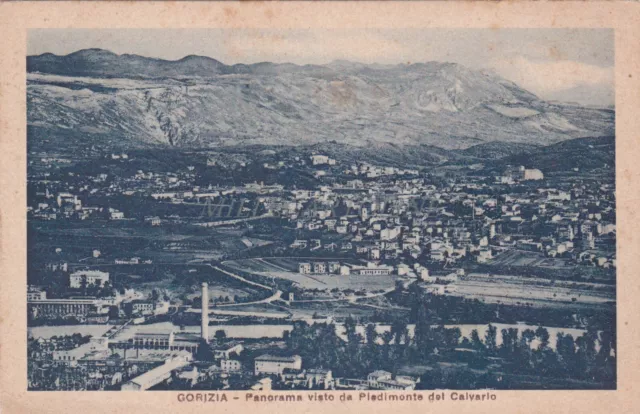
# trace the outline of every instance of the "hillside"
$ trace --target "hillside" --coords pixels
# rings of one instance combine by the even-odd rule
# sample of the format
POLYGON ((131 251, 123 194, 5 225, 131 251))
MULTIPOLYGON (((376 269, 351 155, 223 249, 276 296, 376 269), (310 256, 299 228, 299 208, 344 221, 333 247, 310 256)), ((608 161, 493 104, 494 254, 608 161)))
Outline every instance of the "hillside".
POLYGON ((586 171, 605 167, 611 169, 615 168, 615 139, 612 135, 603 137, 596 137, 575 139, 540 148, 525 154, 519 154, 502 158, 490 166, 497 171, 509 165, 523 165, 529 168, 537 168, 546 173, 571 170, 575 168, 586 171))
POLYGON ((492 142, 475 145, 466 149, 458 151, 459 155, 483 159, 498 159, 510 156, 525 154, 535 151, 539 146, 522 143, 516 143, 496 142, 492 142))
POLYGON ((169 146, 185 148, 202 148, 232 145, 308 145, 330 141, 363 147, 385 144, 401 146, 432 146, 448 149, 463 149, 479 144, 497 141, 531 145, 547 145, 573 138, 613 134, 614 111, 547 103, 518 86, 492 73, 472 70, 456 64, 433 62, 405 65, 370 65, 348 62, 334 62, 325 66, 262 63, 250 65, 227 65, 208 57, 190 56, 173 62, 133 55, 118 55, 100 49, 87 49, 64 56, 48 54, 28 57, 28 123, 56 142, 78 146, 98 138, 114 146, 169 146))

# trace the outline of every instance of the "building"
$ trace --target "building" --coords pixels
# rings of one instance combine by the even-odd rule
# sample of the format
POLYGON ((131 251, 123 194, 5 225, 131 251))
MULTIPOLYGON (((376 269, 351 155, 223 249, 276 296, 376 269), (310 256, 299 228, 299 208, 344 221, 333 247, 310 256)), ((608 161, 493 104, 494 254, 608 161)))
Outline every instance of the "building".
POLYGON ((124 219, 124 213, 119 211, 111 211, 110 214, 110 219, 113 220, 120 220, 124 219))
POLYGON ((314 262, 313 265, 313 273, 318 274, 323 274, 327 273, 327 268, 326 263, 322 262, 314 262))
POLYGON ((411 390, 415 389, 417 381, 409 376, 398 376, 394 379, 391 373, 383 370, 378 370, 369 374, 367 378, 367 384, 371 389, 394 390, 411 390))
POLYGON ((255 358, 254 363, 254 371, 255 375, 267 374, 268 375, 275 374, 279 375, 283 373, 284 369, 288 368, 291 369, 300 370, 302 365, 302 360, 299 355, 289 356, 277 356, 266 354, 255 358))
POLYGON ((294 387, 303 387, 311 389, 313 388, 328 389, 333 388, 334 384, 334 381, 331 370, 320 369, 297 370, 286 368, 281 375, 281 381, 286 385, 294 387))
POLYGON ((45 300, 28 301, 28 309, 30 314, 34 319, 41 318, 52 318, 69 316, 78 317, 86 317, 89 313, 94 312, 97 306, 96 301, 89 299, 43 299, 45 300))
POLYGON ((121 389, 124 391, 144 391, 170 378, 171 376, 171 372, 186 366, 189 364, 189 359, 185 357, 174 357, 174 358, 167 360, 164 364, 150 370, 122 385, 121 389))
POLYGON ((527 169, 526 170, 524 166, 520 166, 516 168, 511 167, 506 170, 502 177, 502 183, 509 183, 514 181, 533 180, 542 180, 544 177, 543 173, 538 169, 527 169))
POLYGON ((310 157, 313 165, 335 165, 335 160, 325 155, 313 155, 310 157))
POLYGON ((95 285, 96 286, 103 286, 105 282, 109 282, 109 273, 96 270, 81 270, 70 274, 69 277, 69 284, 71 288, 82 288, 84 283, 86 283, 85 286, 95 285))
POLYGON ((401 231, 400 227, 394 227, 392 228, 387 228, 380 231, 380 240, 392 240, 396 238, 400 235, 401 231))
POLYGON ((237 372, 242 370, 242 366, 240 361, 233 359, 222 359, 220 362, 220 367, 222 371, 227 372, 237 372))
POLYGON ((67 272, 68 270, 68 263, 66 262, 56 262, 52 263, 48 263, 46 266, 46 269, 53 272, 58 271, 67 272))
POLYGON ((543 173, 538 169, 525 169, 524 172, 523 180, 542 180, 544 177, 543 173))
POLYGON ((375 389, 379 388, 379 382, 385 380, 391 380, 392 376, 392 373, 382 370, 376 370, 367 375, 367 385, 371 388, 375 389))
POLYGON ((240 355, 244 351, 244 347, 242 343, 230 343, 225 345, 217 347, 213 350, 215 359, 229 359, 232 354, 240 355))
POLYGON ((328 265, 328 272, 331 273, 336 274, 340 272, 340 268, 341 266, 339 262, 329 262, 328 265))
POLYGON ((259 380, 253 385, 252 385, 250 389, 254 391, 260 390, 263 391, 268 391, 272 389, 272 382, 271 378, 263 378, 259 380))
POLYGON ((310 274, 311 272, 311 264, 306 262, 304 263, 299 263, 298 268, 300 274, 310 274))
POLYGON ((173 346, 174 338, 173 332, 168 333, 136 333, 133 339, 133 344, 135 348, 142 349, 168 349, 173 346))
POLYGON ((352 265, 350 267, 350 274, 363 275, 390 275, 393 271, 393 267, 386 265, 378 265, 372 262, 368 262, 366 266, 362 266, 352 265))
POLYGON ((99 337, 95 338, 91 338, 89 342, 72 349, 64 350, 56 350, 52 352, 52 359, 56 365, 65 365, 76 366, 81 359, 86 355, 91 353, 104 351, 108 353, 108 339, 104 337, 99 337))
POLYGON ((313 388, 320 387, 326 389, 332 388, 334 380, 333 379, 331 370, 321 369, 309 369, 304 372, 306 384, 309 388, 313 388))
POLYGON ((30 286, 28 289, 27 294, 27 301, 37 301, 46 300, 46 291, 43 290, 35 287, 30 286))
POLYGON ((123 307, 128 316, 139 315, 149 315, 153 314, 155 305, 152 301, 140 300, 133 300, 133 301, 125 303, 123 307))

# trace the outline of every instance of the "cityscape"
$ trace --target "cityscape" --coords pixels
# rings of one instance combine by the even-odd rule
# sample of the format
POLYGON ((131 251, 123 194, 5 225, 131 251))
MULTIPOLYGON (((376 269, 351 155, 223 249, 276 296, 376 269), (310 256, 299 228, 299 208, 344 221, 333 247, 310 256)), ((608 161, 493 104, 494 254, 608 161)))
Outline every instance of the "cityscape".
POLYGON ((36 53, 27 57, 28 149, 27 248, 28 390, 54 391, 127 390, 379 390, 616 389, 616 220, 614 107, 544 99, 495 74, 448 62, 384 65, 337 61, 326 66, 281 63, 225 64, 209 57, 191 56, 171 61, 89 47, 69 54, 36 53))

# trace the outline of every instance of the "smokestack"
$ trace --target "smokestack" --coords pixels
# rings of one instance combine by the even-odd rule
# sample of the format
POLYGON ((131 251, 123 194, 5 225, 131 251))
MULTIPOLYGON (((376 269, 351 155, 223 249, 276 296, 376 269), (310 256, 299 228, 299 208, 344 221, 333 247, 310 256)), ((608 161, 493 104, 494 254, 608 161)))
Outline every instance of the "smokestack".
POLYGON ((209 322, 209 316, 208 312, 209 308, 208 289, 208 283, 202 283, 202 293, 201 298, 202 302, 201 306, 202 310, 201 335, 202 339, 204 339, 208 344, 209 340, 209 332, 208 328, 209 322))

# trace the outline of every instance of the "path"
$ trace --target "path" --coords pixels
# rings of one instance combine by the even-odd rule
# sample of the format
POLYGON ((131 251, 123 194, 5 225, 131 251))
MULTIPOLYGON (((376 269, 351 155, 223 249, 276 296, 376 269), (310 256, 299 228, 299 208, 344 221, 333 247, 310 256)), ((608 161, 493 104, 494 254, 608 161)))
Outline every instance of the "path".
POLYGON ((221 272, 227 275, 243 282, 250 285, 261 288, 269 290, 273 290, 273 288, 259 283, 248 280, 240 276, 233 273, 227 271, 216 266, 209 264, 206 265, 209 266, 216 270, 221 272))

